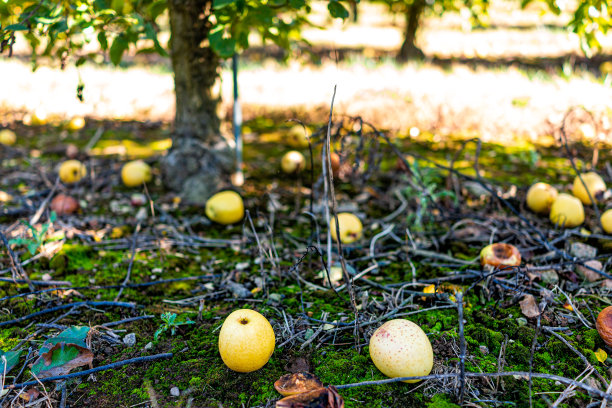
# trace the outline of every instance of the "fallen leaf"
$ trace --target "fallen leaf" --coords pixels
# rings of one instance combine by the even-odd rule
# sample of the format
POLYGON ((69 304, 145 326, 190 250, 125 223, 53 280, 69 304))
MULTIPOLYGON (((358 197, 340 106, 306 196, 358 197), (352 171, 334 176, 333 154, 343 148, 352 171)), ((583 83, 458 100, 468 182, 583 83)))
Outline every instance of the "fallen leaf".
POLYGON ((600 348, 598 348, 594 353, 598 361, 601 363, 605 362, 608 357, 608 355, 605 351, 600 348))
POLYGON ((0 350, 0 378, 2 377, 2 373, 7 373, 18 363, 20 355, 21 355, 21 351, 9 351, 5 352, 0 350))
POLYGON ((93 352, 90 350, 85 341, 89 332, 89 328, 82 326, 74 326, 63 331, 56 337, 46 340, 39 351, 39 357, 34 363, 31 368, 32 373, 41 378, 68 374, 72 369, 86 365, 90 365, 93 360, 93 352))
POLYGON ((432 284, 427 286, 423 289, 423 293, 435 293, 435 284, 432 284))
POLYGON ((563 308, 564 308, 569 311, 573 311, 574 310, 571 304, 570 304, 566 302, 565 304, 564 302, 563 308))
POLYGON ((534 318, 540 315, 540 311, 536 301, 533 295, 526 294, 523 299, 519 303, 522 312, 526 317, 530 318, 534 318))

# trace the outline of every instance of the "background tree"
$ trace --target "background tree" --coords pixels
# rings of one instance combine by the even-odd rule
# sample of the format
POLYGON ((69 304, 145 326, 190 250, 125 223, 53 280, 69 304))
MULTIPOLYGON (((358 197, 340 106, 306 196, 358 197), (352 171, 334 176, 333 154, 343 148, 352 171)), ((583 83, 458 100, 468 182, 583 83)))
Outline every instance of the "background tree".
MULTIPOLYGON (((175 82, 176 110, 172 148, 161 164, 164 183, 173 190, 180 191, 186 201, 203 203, 227 178, 232 166, 232 157, 221 134, 218 108, 220 100, 219 71, 221 60, 249 46, 249 34, 256 31, 264 41, 271 41, 284 48, 288 48, 292 40, 299 39, 300 28, 306 23, 310 7, 305 0, 44 0, 9 0, 0 3, 0 51, 10 55, 17 34, 22 33, 31 46, 33 60, 42 55, 58 59, 63 67, 72 60, 78 66, 95 56, 84 51, 86 45, 97 42, 101 50, 107 52, 113 65, 119 64, 125 52, 132 48, 171 56, 175 82), (167 17, 170 33, 169 54, 157 38, 161 23, 167 17)), ((328 0, 328 9, 333 17, 347 18, 348 12, 338 0, 328 0)))
POLYGON ((486 15, 488 7, 489 0, 472 0, 468 1, 458 0, 372 0, 387 5, 391 13, 403 16, 405 20, 402 46, 398 52, 397 59, 401 61, 405 61, 409 59, 422 59, 424 55, 421 49, 416 44, 417 33, 422 21, 423 16, 429 13, 436 15, 441 15, 446 12, 451 11, 458 11, 464 9, 469 10, 474 21, 478 21, 482 16, 486 15))

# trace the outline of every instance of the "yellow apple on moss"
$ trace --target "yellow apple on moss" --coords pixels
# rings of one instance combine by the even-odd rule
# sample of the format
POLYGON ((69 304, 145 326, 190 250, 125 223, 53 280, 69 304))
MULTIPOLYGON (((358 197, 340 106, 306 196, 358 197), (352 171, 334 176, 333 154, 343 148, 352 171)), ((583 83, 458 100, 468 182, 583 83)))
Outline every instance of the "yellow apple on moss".
POLYGON ((305 160, 304 156, 299 152, 294 150, 288 152, 282 157, 281 162, 281 167, 284 173, 293 174, 301 172, 305 167, 305 160))
POLYGON ((61 165, 59 169, 59 176, 61 181, 66 184, 75 183, 81 180, 86 174, 86 168, 84 164, 77 160, 70 160, 64 161, 61 165))
MULTIPOLYGON (((433 367, 433 350, 430 342, 426 334, 417 324, 405 319, 394 319, 385 323, 376 330, 370 339, 369 348, 370 356, 375 366, 385 375, 392 378, 400 377, 425 376, 429 374, 433 367)), ((421 380, 407 380, 403 382, 413 383, 421 380)))
POLYGON ((76 116, 71 118, 69 122, 66 124, 66 128, 69 130, 73 131, 77 131, 85 127, 85 119, 81 116, 76 116))
POLYGON ((572 192, 574 196, 578 197, 583 204, 588 205, 592 204, 591 198, 590 198, 588 192, 596 204, 600 199, 601 200, 606 190, 606 185, 603 179, 595 172, 582 173, 581 176, 584 186, 579 177, 576 177, 573 184, 573 188, 572 192), (584 185, 589 189, 587 194, 587 190, 584 185))
POLYGON ((244 216, 244 204, 240 195, 234 191, 228 190, 217 193, 206 201, 205 212, 207 217, 211 220, 218 223, 227 225, 235 223, 241 220, 244 216))
POLYGON ((141 160, 136 160, 126 163, 122 168, 121 173, 121 177, 123 182, 125 186, 129 187, 133 187, 140 186, 144 183, 151 181, 152 177, 151 167, 148 164, 141 160))
POLYGON ((583 205, 579 199, 569 194, 561 193, 553 203, 551 207, 550 216, 550 220, 557 225, 572 228, 580 225, 584 222, 585 216, 583 205))
POLYGON ((308 139, 305 129, 300 125, 296 125, 291 128, 287 131, 286 137, 287 143, 291 146, 295 148, 305 148, 309 146, 308 139))
POLYGON ((274 350, 275 344, 275 335, 272 327, 267 319, 261 314, 256 311, 248 309, 241 309, 233 312, 226 318, 220 330, 218 347, 221 357, 226 366, 234 371, 245 373, 260 369, 268 362, 274 350))
MULTIPOLYGON (((341 241, 342 243, 349 244, 356 241, 361 238, 362 234, 363 226, 358 217, 351 213, 339 213, 337 215, 341 241)), ((338 242, 338 238, 336 228, 336 220, 332 216, 330 224, 330 230, 332 238, 338 242)))
POLYGON ((602 227, 607 234, 612 234, 612 209, 608 209, 602 214, 600 219, 602 227))
POLYGON ((12 130, 8 129, 4 129, 0 130, 0 144, 1 144, 9 146, 13 145, 16 141, 16 135, 12 130))
POLYGON ((553 187, 547 183, 539 182, 531 186, 527 192, 526 201, 527 205, 533 212, 546 214, 549 213, 551 205, 558 195, 558 191, 553 187))

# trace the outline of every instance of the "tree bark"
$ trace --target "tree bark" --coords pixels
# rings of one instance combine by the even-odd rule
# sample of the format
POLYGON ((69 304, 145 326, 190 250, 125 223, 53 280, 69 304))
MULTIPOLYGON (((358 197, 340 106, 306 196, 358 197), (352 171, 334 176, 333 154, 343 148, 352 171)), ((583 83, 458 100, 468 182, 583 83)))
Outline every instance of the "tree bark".
POLYGON ((405 15, 406 19, 406 23, 404 37, 404 41, 397 56, 398 61, 406 61, 412 59, 424 59, 424 54, 416 45, 416 35, 422 15, 426 5, 426 0, 414 0, 408 7, 405 15))
POLYGON ((232 165, 231 151, 220 131, 220 121, 218 113, 220 98, 219 58, 209 46, 208 36, 213 24, 210 19, 212 12, 212 0, 168 0, 171 31, 170 47, 175 86, 176 110, 172 148, 162 162, 163 179, 166 186, 180 193, 183 200, 189 203, 202 204, 226 182, 232 165))

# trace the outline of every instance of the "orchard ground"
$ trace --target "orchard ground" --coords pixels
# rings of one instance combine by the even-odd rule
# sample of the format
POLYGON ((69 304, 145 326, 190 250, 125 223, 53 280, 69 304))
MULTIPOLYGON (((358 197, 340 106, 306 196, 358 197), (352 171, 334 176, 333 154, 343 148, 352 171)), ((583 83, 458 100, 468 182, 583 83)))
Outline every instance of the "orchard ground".
MULTIPOLYGON (((362 13, 361 27, 368 35, 349 26, 311 35, 321 61, 307 64, 301 51, 298 62, 254 61, 275 51, 257 50, 248 55, 240 76, 240 90, 245 112, 245 184, 240 191, 253 220, 227 227, 209 223, 201 208, 182 206, 175 196, 161 187, 156 161, 169 145, 173 107, 172 78, 166 64, 156 59, 147 66, 135 55, 120 69, 90 66, 62 71, 44 66, 32 73, 23 57, 0 61, 3 88, 0 98, 1 124, 17 130, 17 147, 2 150, 1 187, 14 197, 0 206, 2 230, 9 238, 29 236, 21 220, 31 220, 54 187, 55 172, 70 143, 77 146, 91 173, 86 182, 57 188, 80 199, 82 211, 55 220, 48 235, 63 239, 44 243, 34 257, 23 246, 14 246, 30 279, 39 282, 64 281, 79 289, 3 299, 1 323, 54 307, 86 300, 133 302, 136 308, 90 306, 27 319, 1 328, 0 348, 6 351, 26 340, 33 350, 63 327, 82 324, 93 328, 94 367, 132 358, 171 352, 171 359, 123 366, 45 389, 54 407, 62 404, 62 386, 69 406, 124 407, 272 406, 279 397, 272 384, 286 372, 311 371, 329 386, 384 379, 368 358, 367 339, 384 318, 408 317, 427 332, 434 348, 434 373, 459 373, 462 360, 468 372, 520 371, 563 376, 605 392, 612 362, 600 352, 610 352, 593 326, 598 311, 610 304, 609 281, 587 282, 574 263, 558 254, 581 243, 597 249, 598 255, 578 254, 582 261, 598 258, 606 269, 611 237, 601 234, 594 208, 587 208, 584 229, 561 230, 524 208, 525 189, 534 181, 547 181, 566 191, 574 178, 571 157, 579 170, 593 163, 609 183, 612 179, 608 169, 611 96, 609 79, 597 66, 582 60, 575 40, 557 28, 560 19, 540 20, 536 10, 513 14, 500 5, 500 13, 492 13, 492 30, 465 32, 461 15, 427 20, 421 41, 429 61, 398 66, 390 57, 401 40, 391 18, 381 13, 362 13), (356 337, 348 323, 354 319, 346 289, 337 294, 326 286, 320 258, 311 245, 324 251, 325 223, 321 208, 320 147, 334 84, 338 86, 332 135, 334 146, 350 165, 336 182, 338 210, 356 212, 364 222, 364 239, 345 247, 347 262, 359 272, 370 271, 354 282, 360 328, 356 337), (239 375, 224 367, 217 350, 217 335, 225 315, 240 307, 254 308, 271 319, 278 345, 269 363, 259 371, 239 375), (280 157, 289 149, 284 132, 293 124, 286 119, 301 119, 314 135, 314 186, 307 171, 301 178, 279 176, 280 157), (478 266, 479 250, 491 241, 511 242, 520 248, 526 261, 523 269, 489 274, 478 266), (120 166, 130 157, 143 157, 154 166, 155 180, 145 189, 128 189, 120 183, 120 166), (344 115, 357 115, 389 134, 409 160, 407 173, 393 151, 370 127, 344 115), (165 311, 196 322, 154 336, 165 311), (53 116, 50 125, 28 127, 20 121, 40 106, 53 116), (571 158, 558 140, 562 116, 579 105, 568 117, 571 158), (68 131, 60 122, 75 115, 85 115, 88 121, 82 130, 68 131), (546 308, 538 319, 522 302, 531 295, 546 308), (465 292, 463 336, 461 335, 455 294, 465 292), (320 235, 303 209, 309 210, 312 191, 320 235), (149 317, 105 329, 101 324, 144 315, 149 317), (85 85, 84 104, 75 100, 79 76, 85 85), (463 141, 475 135, 486 142, 480 147, 463 141), (99 289, 103 285, 120 285, 125 279, 132 287, 99 289), (125 345, 123 336, 135 333, 136 344, 125 345), (432 162, 453 167, 461 175, 438 168, 432 162), (507 201, 496 200, 480 183, 507 201), (557 252, 545 246, 537 230, 557 252), (146 195, 136 204, 133 193, 146 195)), ((482 406, 534 406, 587 407, 602 399, 558 382, 519 374, 501 378, 475 378, 465 381, 464 401, 482 406)), ((339 390, 347 407, 418 406, 441 408, 458 407, 460 382, 457 377, 412 384, 396 383, 339 390)), ((224 117, 231 118, 231 76, 223 70, 224 117)), ((0 283, 0 297, 30 292, 26 284, 0 283)), ((0 254, 0 270, 9 277, 11 263, 4 248, 0 254)), ((1 404, 21 399, 12 391, 1 404)), ((49 222, 47 210, 34 227, 49 222)))

